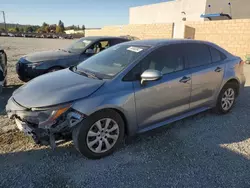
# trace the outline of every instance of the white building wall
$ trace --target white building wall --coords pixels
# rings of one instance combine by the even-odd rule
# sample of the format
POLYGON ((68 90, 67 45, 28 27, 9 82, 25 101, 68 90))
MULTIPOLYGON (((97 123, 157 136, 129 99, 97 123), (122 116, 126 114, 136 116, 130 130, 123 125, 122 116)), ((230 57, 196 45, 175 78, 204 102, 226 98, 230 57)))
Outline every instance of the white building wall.
POLYGON ((142 24, 163 23, 170 23, 177 22, 181 21, 184 16, 186 17, 187 21, 199 21, 204 19, 199 18, 201 14, 205 13, 206 4, 206 0, 176 0, 174 1, 166 2, 155 4, 142 6, 138 7, 134 7, 130 8, 130 24, 142 24), (184 10, 185 14, 182 13, 184 10))
POLYGON ((231 15, 233 19, 245 19, 250 18, 250 0, 207 0, 206 7, 206 13, 223 13, 231 15), (230 10, 230 6, 228 5, 229 1, 231 4, 231 12, 230 10), (212 5, 211 6, 209 9, 208 5, 212 5))

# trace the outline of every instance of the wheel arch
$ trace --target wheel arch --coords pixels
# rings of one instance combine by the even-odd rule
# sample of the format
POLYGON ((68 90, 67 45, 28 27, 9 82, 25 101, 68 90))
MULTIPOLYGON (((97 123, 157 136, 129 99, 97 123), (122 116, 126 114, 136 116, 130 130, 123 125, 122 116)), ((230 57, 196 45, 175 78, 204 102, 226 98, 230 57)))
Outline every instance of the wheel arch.
POLYGON ((119 114, 123 120, 124 122, 125 135, 128 136, 132 134, 133 134, 133 132, 130 128, 129 126, 128 119, 125 114, 121 109, 113 107, 108 107, 100 109, 99 109, 94 112, 89 115, 91 115, 98 112, 106 110, 112 110, 119 114))
POLYGON ((230 84, 235 84, 236 86, 236 96, 240 95, 239 94, 240 88, 240 84, 239 80, 236 79, 236 78, 232 78, 228 80, 227 81, 223 86, 222 89, 225 85, 230 84))

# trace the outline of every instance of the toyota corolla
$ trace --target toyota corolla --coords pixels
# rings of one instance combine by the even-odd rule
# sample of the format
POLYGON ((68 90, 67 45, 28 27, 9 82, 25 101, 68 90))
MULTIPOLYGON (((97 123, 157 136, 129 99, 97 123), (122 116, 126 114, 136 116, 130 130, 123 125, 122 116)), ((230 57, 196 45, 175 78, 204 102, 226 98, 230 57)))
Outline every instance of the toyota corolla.
POLYGON ((34 138, 37 143, 50 145, 55 148, 57 140, 63 139, 72 134, 74 144, 78 151, 89 158, 95 159, 109 155, 120 145, 125 135, 131 136, 140 133, 159 127, 212 108, 221 114, 228 113, 234 105, 236 99, 245 83, 245 78, 243 72, 243 62, 240 58, 233 55, 216 45, 208 42, 189 40, 147 40, 143 41, 134 41, 120 44, 110 48, 88 59, 83 63, 67 69, 47 74, 34 79, 14 92, 7 105, 6 110, 9 117, 15 119, 18 128, 34 138))

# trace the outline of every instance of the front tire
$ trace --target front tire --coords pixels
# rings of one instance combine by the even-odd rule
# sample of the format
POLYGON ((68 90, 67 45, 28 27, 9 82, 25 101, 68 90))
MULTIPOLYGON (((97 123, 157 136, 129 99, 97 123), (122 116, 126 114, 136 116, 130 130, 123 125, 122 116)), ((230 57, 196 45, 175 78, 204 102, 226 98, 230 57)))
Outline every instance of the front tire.
POLYGON ((124 136, 124 122, 121 116, 116 111, 107 109, 108 110, 103 110, 95 113, 89 117, 77 126, 73 131, 72 135, 74 144, 76 148, 81 154, 90 159, 98 159, 109 155, 114 152, 117 147, 122 143, 124 136))
POLYGON ((229 112, 230 112, 234 105, 236 99, 237 93, 237 88, 236 84, 230 83, 229 83, 225 85, 221 91, 217 100, 217 104, 215 109, 218 114, 225 114, 229 112))

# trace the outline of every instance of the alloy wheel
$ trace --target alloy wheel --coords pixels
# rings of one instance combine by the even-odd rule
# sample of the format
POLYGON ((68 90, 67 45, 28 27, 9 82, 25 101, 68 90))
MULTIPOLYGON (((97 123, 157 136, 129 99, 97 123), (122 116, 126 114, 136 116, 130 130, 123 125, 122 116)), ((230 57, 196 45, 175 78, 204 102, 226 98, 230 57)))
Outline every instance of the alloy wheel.
POLYGON ((119 137, 119 127, 117 123, 113 119, 109 118, 105 118, 100 120, 99 120, 92 125, 87 134, 86 141, 87 141, 87 145, 90 150, 95 153, 103 153, 109 150, 114 146, 117 141, 117 140, 119 137))
POLYGON ((234 89, 230 88, 228 88, 224 93, 221 101, 222 109, 226 111, 230 109, 234 103, 235 97, 235 93, 234 89))

